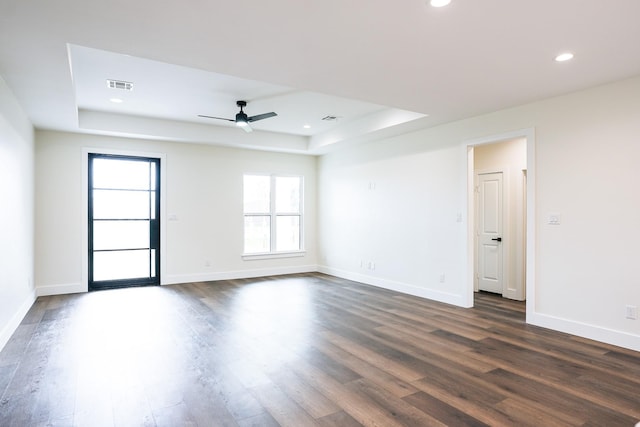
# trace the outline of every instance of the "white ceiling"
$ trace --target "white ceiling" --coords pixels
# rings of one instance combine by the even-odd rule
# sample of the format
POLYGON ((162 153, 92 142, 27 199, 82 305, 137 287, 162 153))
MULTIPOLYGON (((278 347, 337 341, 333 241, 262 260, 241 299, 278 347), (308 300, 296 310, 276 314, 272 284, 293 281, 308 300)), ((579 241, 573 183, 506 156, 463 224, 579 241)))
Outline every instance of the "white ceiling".
POLYGON ((220 144, 316 154, 357 141, 364 141, 473 116, 633 76, 640 75, 640 24, 640 0, 548 0, 453 0, 449 7, 434 9, 423 0, 351 0, 297 1, 273 0, 165 2, 108 0, 0 0, 0 72, 37 128, 220 144), (246 134, 227 122, 198 118, 198 114, 234 118, 238 99, 248 100, 247 115, 276 111, 279 116, 254 123, 254 133, 246 134), (106 87, 106 78, 134 81, 133 92, 116 95, 106 87), (577 55, 568 63, 554 63, 553 56, 568 49, 577 55), (328 114, 342 117, 333 123, 319 120, 328 114), (114 95, 125 100, 119 105, 107 101, 114 95))

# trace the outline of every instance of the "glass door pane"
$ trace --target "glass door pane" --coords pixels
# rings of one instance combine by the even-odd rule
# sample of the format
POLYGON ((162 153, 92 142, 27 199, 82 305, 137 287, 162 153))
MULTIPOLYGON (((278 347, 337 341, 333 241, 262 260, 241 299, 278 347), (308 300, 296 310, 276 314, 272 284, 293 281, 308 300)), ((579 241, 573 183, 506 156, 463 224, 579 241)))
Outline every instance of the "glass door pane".
POLYGON ((94 253, 93 276, 95 282, 106 281, 149 278, 149 260, 150 250, 133 250, 131 251, 98 251, 94 253))

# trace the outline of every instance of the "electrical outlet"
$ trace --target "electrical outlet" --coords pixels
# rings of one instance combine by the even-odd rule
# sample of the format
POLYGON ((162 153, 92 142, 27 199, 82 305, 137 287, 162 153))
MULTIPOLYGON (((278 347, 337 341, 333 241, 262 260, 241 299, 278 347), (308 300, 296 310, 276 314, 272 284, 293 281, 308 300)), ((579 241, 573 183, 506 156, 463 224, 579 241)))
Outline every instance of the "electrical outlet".
POLYGON ((637 318, 637 306, 626 305, 626 317, 627 319, 636 320, 637 318))
POLYGON ((445 275, 446 274, 442 273, 439 278, 440 283, 444 283, 445 281, 445 275))
POLYGON ((369 261, 368 266, 369 270, 375 270, 375 263, 373 261, 369 261))

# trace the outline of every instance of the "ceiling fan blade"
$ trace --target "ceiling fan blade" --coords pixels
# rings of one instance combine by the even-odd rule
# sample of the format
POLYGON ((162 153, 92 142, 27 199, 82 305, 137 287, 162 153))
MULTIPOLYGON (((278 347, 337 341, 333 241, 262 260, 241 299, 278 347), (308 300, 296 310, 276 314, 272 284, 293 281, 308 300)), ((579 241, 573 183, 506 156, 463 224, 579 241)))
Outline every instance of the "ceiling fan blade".
POLYGON ((248 122, 253 122, 276 116, 278 115, 274 112, 268 112, 270 113, 266 113, 248 117, 248 122))
POLYGON ((233 119, 223 118, 211 116, 203 115, 198 115, 198 117, 207 118, 222 120, 233 122, 235 122, 235 120, 233 119))

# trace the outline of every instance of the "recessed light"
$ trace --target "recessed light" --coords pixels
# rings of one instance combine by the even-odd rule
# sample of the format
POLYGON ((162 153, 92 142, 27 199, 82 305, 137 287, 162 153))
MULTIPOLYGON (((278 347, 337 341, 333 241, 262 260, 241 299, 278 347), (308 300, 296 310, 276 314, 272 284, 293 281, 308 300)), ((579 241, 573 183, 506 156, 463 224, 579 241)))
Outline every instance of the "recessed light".
POLYGON ((434 7, 442 7, 446 6, 450 4, 451 0, 430 0, 430 5, 434 7))
POLYGON ((560 54, 555 57, 555 61, 558 62, 564 62, 570 60, 574 58, 574 54, 570 52, 566 52, 560 54))
POLYGON ((118 98, 110 98, 109 100, 113 103, 122 103, 123 101, 122 99, 118 98))
POLYGON ((312 128, 311 127, 311 125, 307 124, 306 123, 303 127, 303 128, 308 129, 312 128))

